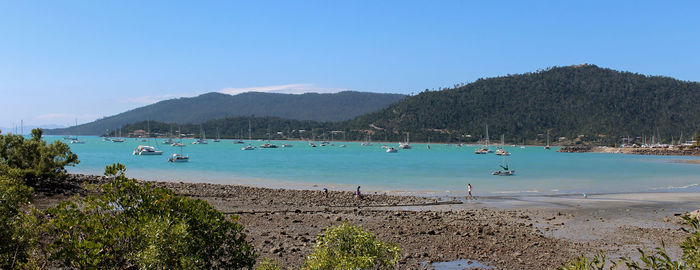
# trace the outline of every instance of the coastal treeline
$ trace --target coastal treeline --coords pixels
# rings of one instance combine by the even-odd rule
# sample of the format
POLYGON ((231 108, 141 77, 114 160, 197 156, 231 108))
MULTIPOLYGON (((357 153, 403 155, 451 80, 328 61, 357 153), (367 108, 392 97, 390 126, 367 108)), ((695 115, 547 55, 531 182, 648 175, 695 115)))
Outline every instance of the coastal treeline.
MULTIPOLYGON (((625 138, 638 141, 671 143, 680 139, 689 140, 700 131, 700 83, 686 82, 666 77, 648 76, 602 68, 592 65, 582 65, 551 68, 537 72, 478 80, 472 83, 438 91, 426 90, 414 96, 408 97, 379 111, 341 122, 324 122, 291 120, 287 117, 235 117, 208 121, 200 124, 150 123, 151 131, 163 134, 179 128, 185 133, 201 136, 203 129, 208 137, 247 138, 249 120, 251 121, 253 139, 329 139, 366 140, 369 136, 376 141, 403 141, 410 132, 411 141, 460 143, 485 140, 487 125, 491 141, 499 141, 502 136, 507 144, 544 144, 548 133, 552 143, 566 144, 587 143, 603 145, 618 144, 625 138)), ((145 121, 124 126, 123 130, 129 132, 139 129, 146 130, 149 123, 145 121)))
MULTIPOLYGON (((48 144, 42 140, 42 131, 36 128, 29 139, 19 135, 0 135, 0 269, 33 269, 56 268, 101 269, 253 269, 259 257, 250 243, 237 215, 225 215, 203 200, 191 198, 126 177, 126 167, 120 164, 106 165, 104 181, 96 183, 80 183, 69 177, 64 167, 79 164, 79 159, 65 143, 58 141, 48 144), (47 196, 71 193, 75 195, 47 209, 37 209, 32 203, 36 195, 47 196)), ((352 224, 345 223, 330 228, 318 238, 314 252, 303 269, 390 269, 400 258, 401 247, 374 238, 372 234, 352 224)), ((258 263, 258 269, 280 269, 272 260, 264 260, 258 263)))

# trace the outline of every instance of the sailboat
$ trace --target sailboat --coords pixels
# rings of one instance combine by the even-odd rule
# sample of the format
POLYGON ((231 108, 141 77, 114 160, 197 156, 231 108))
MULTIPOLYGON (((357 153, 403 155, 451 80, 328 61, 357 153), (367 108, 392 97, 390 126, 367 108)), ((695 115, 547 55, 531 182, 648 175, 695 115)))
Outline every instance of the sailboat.
POLYGON ((411 149, 411 147, 409 143, 409 134, 407 131, 406 141, 405 143, 401 143, 399 144, 399 148, 404 149, 411 149))
POLYGON ((371 138, 369 134, 368 134, 366 138, 366 142, 361 143, 362 146, 370 146, 372 145, 371 140, 371 138))
POLYGON ((171 146, 176 147, 183 147, 186 145, 182 143, 182 136, 180 126, 178 129, 178 133, 179 141, 177 142, 173 142, 171 145, 171 146))
POLYGON ((242 150, 255 150, 255 146, 254 148, 250 143, 252 141, 251 130, 251 123, 249 119, 249 144, 241 149, 242 150))
POLYGON ((115 143, 123 143, 125 140, 121 138, 122 134, 121 136, 121 128, 119 128, 118 138, 110 140, 115 143))
POLYGON ((501 170, 492 172, 492 175, 505 176, 511 176, 515 175, 515 170, 511 170, 509 167, 507 159, 508 158, 504 156, 505 165, 498 165, 503 169, 501 170))
POLYGON ((503 156, 508 156, 512 154, 504 149, 505 146, 504 141, 504 135, 502 135, 501 140, 501 145, 495 152, 496 155, 503 156))
POLYGON ((549 129, 547 132, 547 143, 545 147, 543 148, 546 150, 550 150, 549 135, 549 129))
POLYGON ((212 141, 214 142, 220 142, 220 136, 219 129, 217 126, 217 138, 212 141))
POLYGON ((208 144, 208 141, 207 143, 205 132, 201 125, 200 126, 200 130, 202 134, 202 138, 194 141, 192 144, 208 144))
POLYGON ((240 133, 239 131, 238 138, 237 140, 232 143, 237 144, 244 144, 244 142, 240 139, 241 135, 240 137, 240 133))
MULTIPOLYGON (((189 160, 189 156, 185 155, 182 154, 183 150, 181 146, 180 151, 180 153, 173 153, 169 159, 167 160, 170 162, 176 163, 188 162, 189 160)), ((182 144, 182 138, 180 135, 180 140, 177 144, 184 146, 184 144, 182 144)), ((176 143, 172 144, 175 145, 175 144, 176 143)))
POLYGON ((486 154, 494 152, 488 148, 489 142, 488 125, 486 125, 486 144, 480 148, 476 150, 475 149, 475 154, 486 154))

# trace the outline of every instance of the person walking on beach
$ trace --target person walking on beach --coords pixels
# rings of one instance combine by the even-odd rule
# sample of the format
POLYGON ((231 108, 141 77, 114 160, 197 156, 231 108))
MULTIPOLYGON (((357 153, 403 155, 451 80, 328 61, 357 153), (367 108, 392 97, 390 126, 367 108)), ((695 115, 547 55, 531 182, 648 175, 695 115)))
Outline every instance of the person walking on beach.
POLYGON ((326 188, 324 188, 323 191, 325 195, 325 198, 328 198, 329 194, 328 189, 326 188))
POLYGON ((471 193, 472 191, 472 187, 470 183, 468 185, 468 193, 467 200, 471 200, 474 199, 471 193))
POLYGON ((360 186, 358 186, 356 192, 355 196, 356 200, 360 200, 361 198, 360 186))

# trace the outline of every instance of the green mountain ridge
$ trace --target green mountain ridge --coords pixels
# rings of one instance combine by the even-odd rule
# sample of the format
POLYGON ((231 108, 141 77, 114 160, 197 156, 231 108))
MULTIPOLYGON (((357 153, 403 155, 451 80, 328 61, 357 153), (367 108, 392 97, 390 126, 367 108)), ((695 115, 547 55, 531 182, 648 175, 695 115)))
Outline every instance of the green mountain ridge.
POLYGON ((700 98, 700 84, 696 82, 686 82, 667 77, 649 76, 627 72, 621 72, 592 65, 579 65, 550 68, 539 72, 477 80, 464 86, 435 92, 427 90, 374 113, 361 116, 348 122, 349 128, 367 127, 372 125, 396 132, 411 132, 411 137, 421 140, 434 135, 436 130, 452 132, 454 136, 473 139, 485 136, 485 128, 488 124, 492 142, 502 135, 510 142, 544 142, 544 135, 549 131, 553 141, 558 137, 577 138, 581 135, 588 141, 616 142, 622 137, 647 136, 650 142, 652 135, 670 142, 672 138, 678 139, 684 133, 687 139, 700 130, 700 106, 696 105, 700 98))
POLYGON ((339 121, 351 119, 360 115, 381 109, 406 97, 405 95, 347 91, 330 94, 307 93, 303 94, 287 94, 252 92, 231 95, 214 92, 203 94, 197 97, 173 99, 162 101, 112 116, 106 117, 93 122, 66 128, 46 130, 46 134, 65 135, 97 135, 104 134, 106 130, 113 130, 128 124, 149 120, 162 122, 184 124, 192 123, 196 124, 222 118, 254 115, 264 117, 283 117, 288 119, 322 121, 339 121))
MULTIPOLYGON (((696 82, 686 82, 667 77, 644 75, 598 67, 594 65, 555 67, 536 72, 482 79, 466 85, 439 91, 425 91, 417 95, 408 97, 377 111, 359 116, 353 119, 339 122, 300 121, 271 117, 262 118, 253 116, 228 118, 208 121, 201 125, 210 138, 215 136, 217 128, 223 138, 246 138, 249 119, 253 124, 254 138, 293 139, 310 139, 314 133, 313 139, 329 139, 334 130, 336 139, 363 140, 370 135, 376 141, 404 141, 408 132, 412 141, 455 142, 475 142, 486 137, 485 130, 488 124, 491 142, 499 141, 502 135, 508 144, 533 143, 543 144, 548 131, 554 145, 559 137, 565 137, 565 142, 588 141, 603 144, 618 143, 622 137, 646 137, 650 143, 652 136, 667 143, 684 135, 684 139, 689 139, 700 130, 700 106, 696 105, 700 97, 700 84, 696 82)), ((173 124, 155 124, 151 121, 151 131, 165 133, 174 128, 173 124)), ((136 129, 145 129, 147 122, 125 126, 125 132, 136 129)), ((193 134, 199 134, 200 125, 181 126, 193 134)))

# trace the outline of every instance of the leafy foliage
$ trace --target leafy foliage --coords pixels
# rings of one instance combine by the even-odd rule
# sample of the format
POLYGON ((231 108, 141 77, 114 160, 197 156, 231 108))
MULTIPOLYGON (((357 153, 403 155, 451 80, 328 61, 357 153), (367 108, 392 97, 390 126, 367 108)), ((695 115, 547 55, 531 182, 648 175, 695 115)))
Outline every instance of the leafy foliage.
POLYGON ((54 134, 100 135, 107 129, 113 130, 128 124, 147 120, 183 124, 192 123, 196 124, 215 119, 254 115, 264 117, 283 117, 289 119, 323 121, 338 121, 347 120, 363 114, 376 111, 402 99, 406 95, 345 91, 340 93, 328 94, 309 93, 300 95, 286 94, 253 92, 231 95, 213 92, 190 98, 170 99, 105 118, 89 123, 73 127, 47 131, 54 134))
POLYGON ((397 244, 384 242, 376 239, 372 234, 355 225, 344 222, 340 225, 329 227, 325 233, 318 237, 316 249, 313 252, 307 259, 304 265, 303 269, 386 269, 390 268, 397 263, 400 257, 401 249, 397 244))
POLYGON ((38 211, 28 205, 33 195, 32 189, 23 184, 21 180, 17 178, 2 174, 0 177, 0 269, 34 269, 39 267, 39 255, 40 223, 38 211))
POLYGON ((31 139, 26 139, 20 135, 13 135, 9 134, 0 136, 0 170, 7 173, 10 171, 19 178, 24 180, 29 186, 35 186, 39 181, 48 179, 61 178, 65 173, 65 166, 72 166, 79 163, 78 156, 71 152, 69 146, 62 142, 58 141, 48 144, 41 139, 42 135, 42 129, 33 129, 31 139))
MULTIPOLYGON (((605 253, 601 251, 597 256, 596 254, 593 258, 589 258, 583 255, 577 258, 575 258, 558 268, 560 270, 602 270, 606 269, 606 258, 605 253)), ((607 269, 613 269, 618 265, 614 263, 607 269)))
POLYGON ((265 258, 265 259, 258 263, 258 268, 257 266, 256 270, 281 270, 281 268, 276 262, 269 258, 265 258))
POLYGON ((124 177, 125 167, 119 164, 106 167, 106 174, 114 179, 101 187, 101 195, 82 198, 76 197, 61 203, 57 207, 47 210, 51 217, 49 231, 53 238, 49 246, 50 258, 59 261, 64 267, 87 268, 110 268, 116 265, 123 268, 168 269, 214 268, 233 269, 253 266, 256 256, 252 246, 246 242, 246 235, 242 233, 243 226, 227 218, 204 201, 191 199, 175 194, 170 190, 138 184, 136 180, 124 177))

